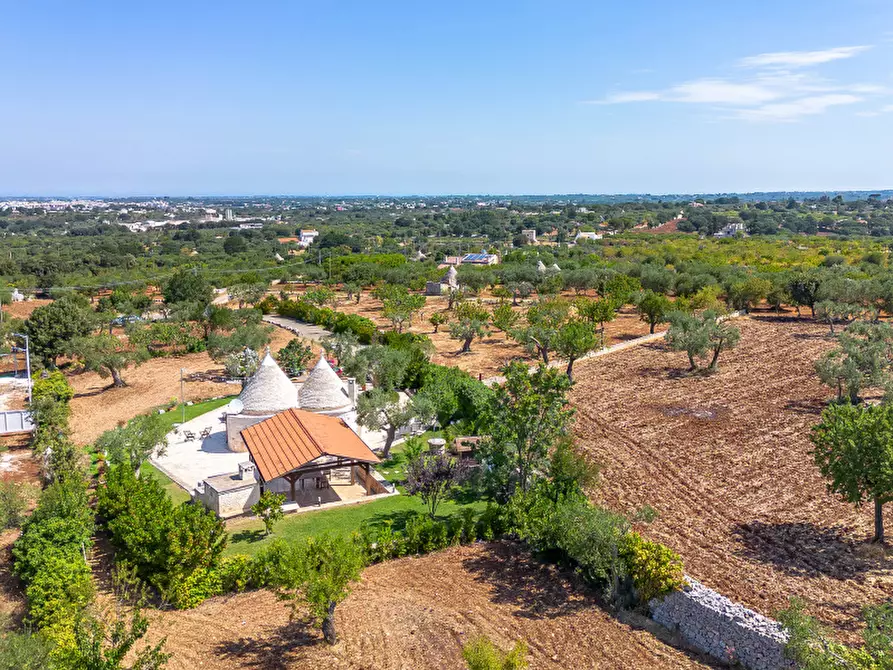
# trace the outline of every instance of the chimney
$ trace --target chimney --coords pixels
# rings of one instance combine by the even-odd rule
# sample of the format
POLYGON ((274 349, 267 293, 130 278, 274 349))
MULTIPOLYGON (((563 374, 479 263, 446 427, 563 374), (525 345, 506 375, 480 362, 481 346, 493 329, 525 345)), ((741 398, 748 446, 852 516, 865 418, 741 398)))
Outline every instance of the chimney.
POLYGON ((250 462, 244 462, 239 464, 239 470, 238 477, 240 480, 244 480, 255 479, 255 475, 256 467, 254 463, 250 462))
POLYGON ((351 377, 346 379, 347 387, 347 393, 350 401, 353 406, 356 406, 357 402, 357 383, 355 378, 351 377))

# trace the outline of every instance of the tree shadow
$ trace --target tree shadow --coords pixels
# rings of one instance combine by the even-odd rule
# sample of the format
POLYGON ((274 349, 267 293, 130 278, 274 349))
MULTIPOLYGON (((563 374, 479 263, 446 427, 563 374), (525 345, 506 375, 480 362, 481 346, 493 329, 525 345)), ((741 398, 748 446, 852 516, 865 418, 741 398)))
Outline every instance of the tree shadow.
POLYGON ((835 335, 831 335, 827 330, 819 333, 795 333, 791 334, 792 338, 800 340, 824 340, 833 341, 837 333, 835 335))
POLYGON ((838 580, 862 580, 867 572, 891 567, 883 548, 865 541, 859 542, 848 536, 845 529, 839 527, 823 528, 810 523, 767 523, 756 521, 738 525, 733 532, 742 547, 737 553, 751 559, 770 564, 789 575, 812 577, 821 576, 838 580))
POLYGON ((218 658, 239 659, 240 667, 253 668, 261 668, 265 670, 285 670, 301 659, 300 650, 323 642, 321 636, 300 621, 292 621, 270 633, 259 637, 247 637, 221 642, 215 648, 218 658))
POLYGON ((517 616, 530 619, 552 619, 568 615, 578 611, 590 608, 597 604, 591 592, 587 592, 583 586, 575 583, 572 574, 564 573, 556 567, 539 561, 528 552, 520 548, 504 544, 491 544, 491 550, 463 560, 463 567, 473 574, 476 581, 487 583, 491 590, 491 599, 494 603, 512 605, 518 608, 517 616))
POLYGON ((113 383, 106 386, 89 391, 85 391, 77 393, 72 397, 76 398, 82 398, 95 397, 115 388, 113 383))
POLYGON ((813 400, 792 400, 785 403, 784 410, 799 414, 820 416, 822 412, 828 405, 827 401, 813 400))
POLYGON ((756 320, 763 322, 778 323, 786 324, 787 323, 809 323, 814 321, 806 315, 799 317, 795 314, 778 314, 767 312, 762 312, 751 310, 749 315, 756 320))
POLYGON ((637 374, 641 377, 653 379, 656 377, 671 380, 675 380, 698 377, 703 375, 697 374, 697 371, 691 371, 686 367, 657 367, 653 366, 640 369, 637 374))
POLYGON ((232 543, 246 542, 251 543, 257 542, 263 540, 266 536, 265 531, 261 529, 253 530, 249 530, 245 530, 239 531, 232 534, 230 539, 232 543))

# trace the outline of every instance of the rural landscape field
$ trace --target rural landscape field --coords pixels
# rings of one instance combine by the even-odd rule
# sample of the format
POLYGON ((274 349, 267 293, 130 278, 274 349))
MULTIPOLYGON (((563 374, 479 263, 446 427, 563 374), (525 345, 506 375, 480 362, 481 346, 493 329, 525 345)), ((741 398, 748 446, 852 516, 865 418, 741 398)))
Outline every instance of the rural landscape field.
POLYGON ((219 3, 98 1, 89 3, 6 2, 0 53, 5 77, 0 168, 0 670, 629 670, 723 668, 742 670, 893 670, 893 111, 893 3, 884 0, 751 2, 219 3))

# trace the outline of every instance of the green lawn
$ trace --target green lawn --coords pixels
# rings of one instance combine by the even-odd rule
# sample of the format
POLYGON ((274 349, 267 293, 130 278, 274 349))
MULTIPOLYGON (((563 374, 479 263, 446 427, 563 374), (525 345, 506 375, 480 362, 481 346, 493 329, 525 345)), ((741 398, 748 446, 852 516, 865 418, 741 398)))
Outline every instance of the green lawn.
MULTIPOLYGON (((396 530, 402 528, 408 515, 413 512, 426 512, 425 506, 417 496, 399 495, 367 503, 311 512, 296 513, 288 515, 276 525, 274 534, 268 538, 264 537, 263 524, 258 520, 237 521, 230 524, 230 541, 225 554, 255 554, 273 539, 278 538, 293 542, 325 533, 347 536, 366 527, 382 525, 390 520, 396 530)), ((470 506, 478 512, 486 507, 486 502, 478 501, 461 504, 450 501, 441 504, 438 509, 438 516, 451 515, 463 507, 470 506)))
MULTIPOLYGON (((192 405, 185 405, 185 420, 188 421, 203 414, 228 404, 235 395, 196 403, 192 405)), ((168 428, 172 429, 174 424, 182 422, 183 412, 183 405, 177 405, 174 409, 165 412, 162 416, 163 421, 167 424, 168 428)))
POLYGON ((141 473, 145 473, 150 475, 160 482, 176 506, 191 500, 191 496, 182 487, 172 480, 165 474, 156 468, 151 463, 146 462, 141 467, 141 473))
MULTIPOLYGON (((229 524, 230 542, 225 554, 255 554, 273 539, 278 538, 291 542, 325 533, 347 536, 366 527, 380 526, 389 521, 396 530, 402 529, 409 513, 427 513, 427 509, 419 497, 406 495, 401 486, 405 476, 406 460, 403 454, 404 442, 392 447, 390 459, 376 466, 376 470, 397 486, 403 494, 366 503, 311 512, 289 514, 276 525, 274 535, 266 539, 263 534, 263 524, 258 520, 237 520, 229 524)), ((460 491, 456 501, 443 502, 438 508, 438 517, 451 515, 468 505, 479 512, 486 507, 486 503, 472 498, 460 491)), ((423 435, 423 439, 434 437, 434 433, 423 435)))

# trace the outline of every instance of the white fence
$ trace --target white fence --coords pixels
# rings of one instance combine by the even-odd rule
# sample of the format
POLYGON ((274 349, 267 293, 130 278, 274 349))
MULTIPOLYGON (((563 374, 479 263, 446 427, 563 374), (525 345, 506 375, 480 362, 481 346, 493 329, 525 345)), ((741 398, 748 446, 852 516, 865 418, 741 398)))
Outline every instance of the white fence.
POLYGON ((0 412, 0 435, 19 433, 33 432, 35 427, 30 411, 24 410, 10 410, 0 412))

